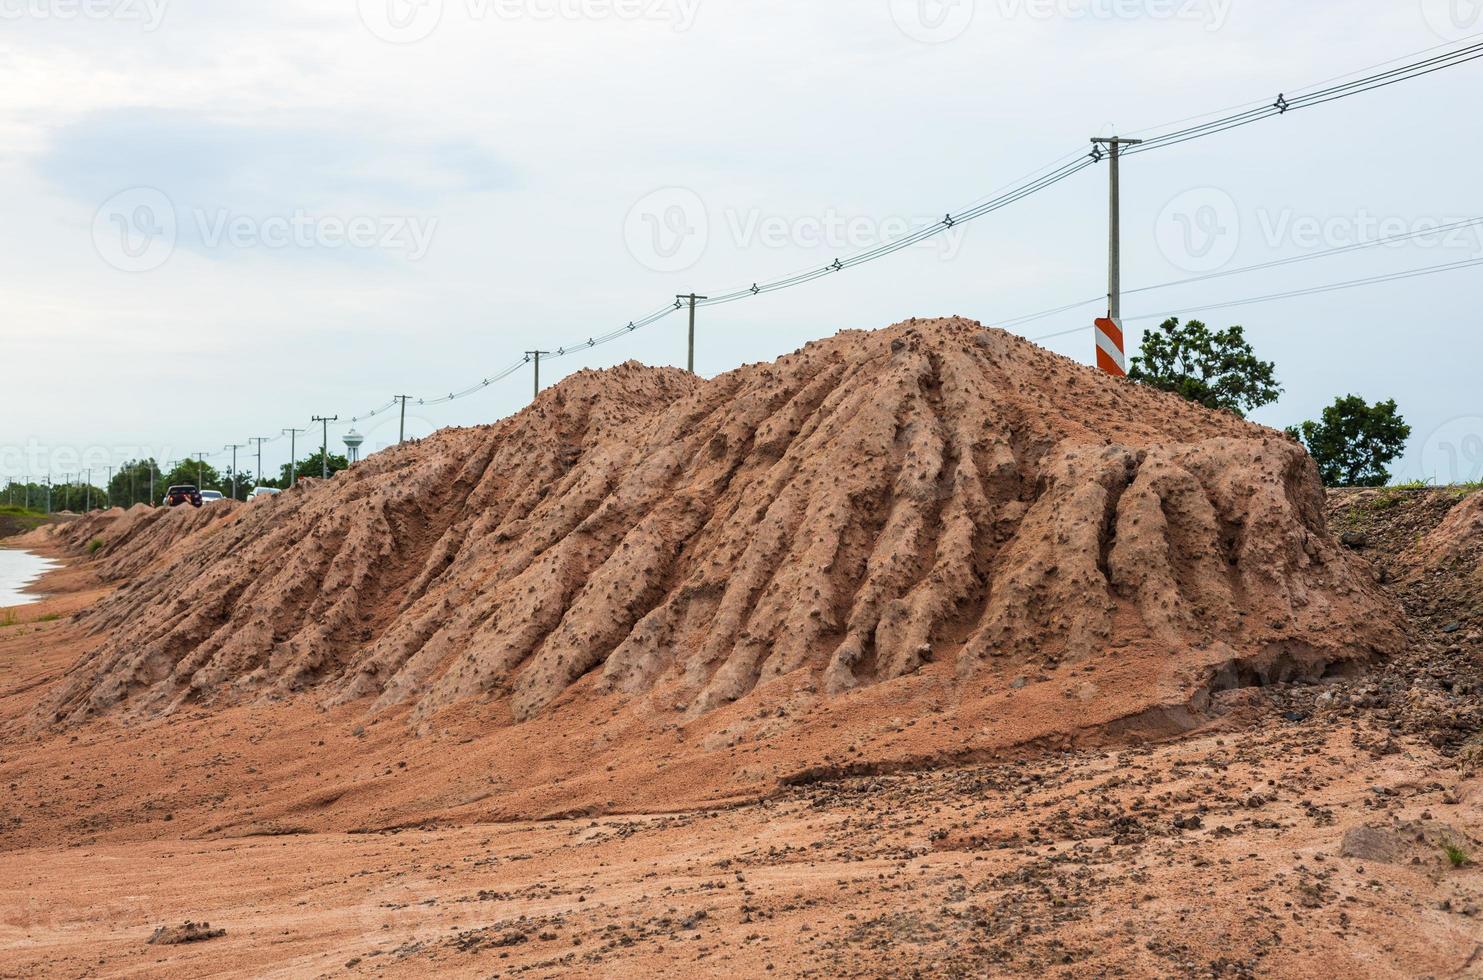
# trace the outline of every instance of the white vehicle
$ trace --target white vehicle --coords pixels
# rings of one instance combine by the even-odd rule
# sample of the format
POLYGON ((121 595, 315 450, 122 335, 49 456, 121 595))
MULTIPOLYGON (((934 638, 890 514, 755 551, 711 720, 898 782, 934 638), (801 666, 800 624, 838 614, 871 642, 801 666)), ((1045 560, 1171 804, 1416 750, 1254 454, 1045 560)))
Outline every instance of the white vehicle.
POLYGON ((225 499, 221 492, 209 490, 203 490, 200 495, 203 506, 205 503, 217 502, 225 499))
POLYGON ((247 499, 250 501, 262 498, 270 497, 281 492, 279 489, 270 487, 256 487, 248 494, 247 499))

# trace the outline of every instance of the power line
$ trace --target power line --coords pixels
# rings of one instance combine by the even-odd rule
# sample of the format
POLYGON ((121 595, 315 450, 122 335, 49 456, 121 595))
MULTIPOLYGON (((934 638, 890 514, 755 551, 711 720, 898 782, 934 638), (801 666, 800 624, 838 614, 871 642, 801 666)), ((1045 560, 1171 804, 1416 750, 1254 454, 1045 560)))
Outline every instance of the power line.
MULTIPOLYGON (((940 234, 960 224, 983 217, 1051 187, 1104 160, 1104 154, 1095 149, 1090 153, 1078 152, 1064 156, 1018 183, 957 213, 948 213, 941 221, 821 267, 814 266, 772 281, 754 281, 751 285, 712 293, 696 306, 716 306, 796 287, 880 259, 940 234)), ((1260 120, 1381 88, 1483 57, 1483 40, 1453 50, 1334 85, 1320 83, 1295 90, 1291 99, 1280 93, 1272 103, 1248 103, 1251 108, 1158 136, 1146 138, 1143 144, 1125 151, 1125 155, 1146 152, 1225 132, 1260 120)), ((559 348, 546 357, 559 357, 604 343, 665 317, 682 306, 679 300, 626 327, 569 347, 559 348)), ((474 385, 443 398, 419 400, 419 404, 440 404, 470 394, 521 369, 529 357, 474 385)), ((1428 54, 1442 45, 1418 53, 1428 54)), ((1380 65, 1393 64, 1396 58, 1380 65)))
MULTIPOLYGON (((1215 303, 1209 303, 1157 313, 1142 314, 1124 318, 1125 322, 1155 319, 1219 310, 1277 300, 1315 295, 1371 285, 1410 279, 1469 268, 1483 266, 1483 258, 1444 263, 1396 273, 1386 274, 1215 303)), ((1085 326, 1077 327, 1029 338, 1033 343, 1074 334, 1085 334, 1085 326)))
MULTIPOLYGON (((1124 150, 1123 157, 1149 152, 1224 133, 1272 117, 1384 88, 1483 58, 1482 33, 1463 40, 1474 42, 1434 55, 1444 44, 1417 53, 1431 56, 1380 71, 1354 72, 1278 95, 1274 101, 1244 103, 1223 115, 1208 112, 1170 125, 1207 118, 1205 122, 1144 138, 1143 144, 1124 150)), ((993 213, 1058 184, 1106 158, 1099 146, 1089 153, 1079 150, 1061 157, 1015 183, 956 213, 948 212, 942 220, 820 267, 815 266, 775 279, 725 291, 710 291, 708 300, 695 299, 694 306, 716 306, 800 286, 888 256, 943 233, 956 226, 993 213)), ((679 299, 623 326, 541 355, 546 359, 562 357, 609 343, 665 318, 683 306, 679 299)), ((418 406, 434 406, 469 396, 519 371, 532 359, 527 355, 463 389, 436 397, 415 399, 418 406)), ((1224 307, 1411 277, 1479 264, 1473 261, 1435 268, 1238 301, 1224 307)), ((406 401, 395 397, 370 411, 349 417, 349 424, 375 417, 406 401)), ((1014 321, 1021 323, 1077 308, 1093 299, 1014 321)), ((312 421, 323 424, 326 442, 328 424, 338 418, 316 416, 312 421)), ((1283 263, 1277 263, 1218 274, 1229 275, 1283 263)), ((1372 67, 1382 67, 1417 55, 1407 55, 1372 67)), ((1219 276, 1214 274, 1181 281, 1186 283, 1219 276)), ((1064 335, 1068 331, 1036 339, 1064 335)), ((194 454, 199 462, 206 454, 194 454)))
MULTIPOLYGON (((1314 260, 1456 231, 1483 224, 1483 215, 1440 225, 1434 228, 1422 228, 1369 240, 1231 269, 1227 269, 1124 291, 1124 295, 1133 295, 1239 275, 1255 271, 1262 271, 1314 260)), ((997 322, 1000 327, 1008 328, 1023 325, 1099 302, 1105 298, 1104 293, 1087 299, 1045 310, 997 322)))

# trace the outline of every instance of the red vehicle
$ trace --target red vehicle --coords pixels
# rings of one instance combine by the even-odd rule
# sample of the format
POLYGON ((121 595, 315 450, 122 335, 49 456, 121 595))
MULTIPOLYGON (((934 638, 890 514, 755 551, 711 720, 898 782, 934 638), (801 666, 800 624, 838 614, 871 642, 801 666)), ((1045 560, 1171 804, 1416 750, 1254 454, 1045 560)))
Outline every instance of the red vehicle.
POLYGON ((173 507, 188 503, 195 507, 202 507, 202 497, 197 487, 193 485, 176 485, 168 488, 164 501, 167 506, 173 507))

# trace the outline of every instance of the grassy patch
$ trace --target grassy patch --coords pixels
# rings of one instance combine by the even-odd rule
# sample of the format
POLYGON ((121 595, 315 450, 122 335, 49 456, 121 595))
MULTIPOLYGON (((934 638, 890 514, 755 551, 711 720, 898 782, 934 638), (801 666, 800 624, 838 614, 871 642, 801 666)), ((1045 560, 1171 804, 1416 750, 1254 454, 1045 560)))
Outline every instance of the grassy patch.
POLYGON ((0 506, 0 537, 23 533, 48 523, 49 518, 45 513, 18 506, 5 504, 0 506))
POLYGON ((7 610, 2 614, 0 614, 0 628, 16 625, 18 622, 13 610, 7 610))
POLYGON ((1444 852, 1451 865, 1456 868, 1460 868, 1470 865, 1472 861, 1466 850, 1454 842, 1446 842, 1442 846, 1444 852))
POLYGON ((36 622, 39 623, 52 622, 62 619, 61 614, 57 613, 48 613, 37 618, 36 622))
POLYGON ((104 541, 100 538, 94 538, 89 543, 87 547, 88 552, 90 555, 95 553, 104 546, 104 541))

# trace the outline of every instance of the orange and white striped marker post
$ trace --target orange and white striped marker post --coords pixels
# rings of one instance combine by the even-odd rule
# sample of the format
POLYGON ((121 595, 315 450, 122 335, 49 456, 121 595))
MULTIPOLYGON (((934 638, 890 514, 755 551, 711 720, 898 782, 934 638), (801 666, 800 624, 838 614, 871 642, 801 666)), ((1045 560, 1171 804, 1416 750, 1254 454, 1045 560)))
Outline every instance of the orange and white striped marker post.
POLYGON ((1124 337, 1119 324, 1111 318, 1100 318, 1095 321, 1096 362, 1099 369, 1113 376, 1123 377, 1127 374, 1124 337))
POLYGON ((1121 146, 1135 145, 1143 141, 1113 136, 1091 140, 1097 148, 1093 155, 1100 157, 1101 143, 1108 146, 1110 185, 1108 315, 1095 321, 1096 362, 1099 369, 1115 377, 1125 377, 1127 372, 1124 340, 1120 310, 1120 198, 1119 162, 1121 146))

